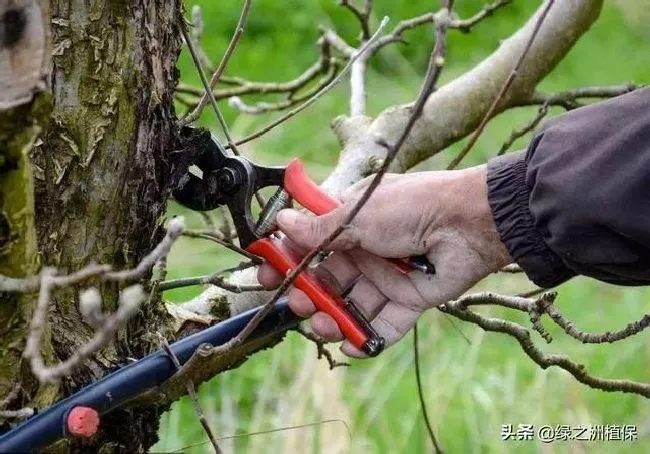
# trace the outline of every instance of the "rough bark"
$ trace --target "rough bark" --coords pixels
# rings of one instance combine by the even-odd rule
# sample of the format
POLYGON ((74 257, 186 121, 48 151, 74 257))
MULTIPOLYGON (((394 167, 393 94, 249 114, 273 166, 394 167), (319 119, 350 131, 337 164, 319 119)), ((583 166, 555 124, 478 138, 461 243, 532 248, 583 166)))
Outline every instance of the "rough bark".
MULTIPOLYGON (((16 277, 35 273, 37 265, 34 258, 40 256, 40 265, 54 266, 63 272, 78 270, 93 261, 110 264, 116 269, 132 266, 160 240, 166 200, 172 183, 173 153, 179 146, 173 104, 173 93, 177 80, 176 62, 181 44, 178 22, 179 1, 109 0, 52 0, 46 23, 51 24, 51 43, 52 59, 47 82, 53 105, 49 123, 30 153, 34 186, 20 185, 25 196, 35 195, 29 219, 22 228, 23 243, 33 248, 24 260, 16 260, 0 271, 16 277)), ((103 375, 129 357, 138 357, 154 349, 142 335, 155 330, 168 331, 170 318, 161 302, 156 300, 143 308, 143 313, 120 332, 115 342, 61 383, 58 392, 39 390, 28 377, 22 377, 22 383, 32 383, 25 403, 42 407, 103 375)), ((155 442, 157 428, 159 408, 146 408, 118 412, 102 425, 105 429, 89 446, 65 442, 53 448, 58 451, 94 451, 101 448, 119 452, 142 452, 155 442)), ((82 321, 77 308, 77 289, 59 292, 52 300, 50 323, 53 360, 65 359, 90 337, 92 330, 82 321)), ((25 314, 13 335, 23 343, 33 296, 2 301, 2 314, 25 314)), ((102 288, 106 310, 117 306, 117 287, 102 288)), ((17 352, 10 360, 17 365, 22 343, 12 348, 4 334, 0 340, 0 352, 17 352)), ((12 368, 1 367, 0 387, 11 381, 12 368)), ((30 140, 22 140, 22 154, 31 147, 30 140)), ((27 137, 2 129, 11 137, 27 137)), ((27 173, 31 166, 19 167, 27 173)))
MULTIPOLYGON (((18 278, 38 273, 39 263, 38 249, 34 219, 33 176, 28 154, 43 128, 48 122, 52 104, 49 95, 43 91, 43 76, 48 62, 46 49, 48 36, 47 3, 35 1, 16 1, 0 5, 0 107, 0 274, 18 278)), ((37 396, 38 386, 33 380, 29 380, 21 357, 26 338, 25 334, 31 317, 33 295, 0 293, 0 396, 6 396, 16 383, 21 383, 26 390, 33 393, 35 401, 51 399, 55 390, 51 387, 41 389, 37 396)), ((20 395, 13 404, 17 409, 29 401, 20 395)), ((43 343, 44 354, 51 358, 51 347, 48 341, 43 343)))

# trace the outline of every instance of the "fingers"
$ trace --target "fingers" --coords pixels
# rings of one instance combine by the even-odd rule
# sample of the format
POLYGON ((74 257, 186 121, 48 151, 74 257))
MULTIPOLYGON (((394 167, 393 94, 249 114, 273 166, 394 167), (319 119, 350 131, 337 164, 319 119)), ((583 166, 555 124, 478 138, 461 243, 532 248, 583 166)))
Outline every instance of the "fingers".
POLYGON ((264 288, 269 290, 273 289, 277 287, 282 283, 283 279, 282 275, 276 271, 274 267, 267 263, 263 263, 259 268, 257 273, 257 277, 258 281, 264 288))
MULTIPOLYGON (((259 283, 267 289, 273 289, 277 287, 282 283, 284 276, 279 273, 268 263, 264 262, 258 269, 257 277, 259 283)), ((305 255, 309 252, 309 248, 305 248, 301 247, 287 237, 283 237, 282 242, 290 249, 291 249, 301 256, 305 255)))
MULTIPOLYGON (((321 216, 311 216, 292 209, 286 209, 279 212, 276 219, 279 227, 282 232, 299 246, 310 249, 315 247, 320 244, 334 232, 344 221, 347 212, 345 208, 340 208, 321 216)), ((348 250, 354 248, 359 242, 356 230, 353 226, 347 226, 342 232, 328 247, 329 250, 348 250)))
MULTIPOLYGON (((350 283, 356 279, 359 274, 359 270, 348 258, 341 254, 336 253, 331 255, 319 265, 315 272, 320 280, 331 289, 340 294, 350 283)), ((315 313, 316 309, 310 299, 302 292, 296 289, 292 289, 289 295, 289 306, 293 312, 302 317, 308 317, 315 313)))
MULTIPOLYGON (((415 324, 422 312, 417 310, 412 309, 394 301, 388 301, 379 313, 374 319, 371 324, 378 334, 385 339, 387 347, 399 341, 415 324)), ((353 346, 349 341, 345 340, 341 347, 341 351, 348 356, 362 359, 368 356, 353 346)))
MULTIPOLYGON (((335 342, 343 340, 344 338, 335 320, 328 315, 322 312, 316 312, 316 309, 311 302, 302 292, 296 291, 296 294, 290 296, 290 307, 299 315, 303 316, 308 316, 315 312, 315 313, 311 320, 311 324, 313 331, 324 339, 331 342, 335 342), (294 310, 295 306, 299 306, 298 310, 294 310), (297 311, 306 311, 299 314, 297 311), (312 312, 307 311, 308 306, 312 312)), ((353 301, 356 306, 368 320, 371 320, 380 312, 387 301, 386 297, 378 291, 376 287, 366 279, 362 278, 355 286, 349 296, 353 301)))
POLYGON ((387 299, 397 301, 406 306, 417 308, 425 306, 426 302, 422 298, 409 276, 401 273, 391 263, 363 250, 357 249, 347 252, 362 274, 368 278, 387 299))
POLYGON ((331 342, 339 342, 345 339, 334 319, 329 315, 323 312, 316 312, 310 320, 310 323, 313 331, 325 340, 331 342))

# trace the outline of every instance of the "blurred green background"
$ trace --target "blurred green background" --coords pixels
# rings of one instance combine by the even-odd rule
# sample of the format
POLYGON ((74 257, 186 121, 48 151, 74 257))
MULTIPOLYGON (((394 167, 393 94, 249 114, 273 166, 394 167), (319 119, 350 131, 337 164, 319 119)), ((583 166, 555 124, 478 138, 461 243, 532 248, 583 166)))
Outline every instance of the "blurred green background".
MULTIPOLYGON (((629 395, 604 393, 586 388, 565 372, 554 369, 543 371, 524 355, 515 341, 458 321, 458 326, 472 342, 468 344, 441 314, 432 311, 421 318, 421 352, 426 400, 438 436, 447 453, 644 453, 650 451, 650 407, 646 399, 629 395), (501 424, 566 425, 632 424, 638 427, 639 439, 635 442, 574 442, 501 441, 501 424)), ((271 350, 259 353, 238 369, 218 376, 200 387, 201 400, 215 434, 227 436, 335 419, 328 423, 269 434, 231 438, 220 442, 226 452, 251 453, 285 452, 308 453, 418 453, 431 451, 416 395, 411 336, 372 361, 352 361, 352 367, 329 371, 326 362, 317 360, 314 346, 292 332, 283 343, 271 350)), ((260 81, 292 80, 317 59, 318 24, 333 27, 353 45, 359 30, 353 17, 333 0, 255 0, 240 44, 226 73, 260 81)), ((606 1, 600 19, 539 88, 548 92, 584 86, 650 82, 650 2, 631 0, 606 1)), ((290 157, 302 157, 314 179, 323 179, 336 160, 340 148, 328 125, 333 118, 348 111, 348 89, 345 82, 307 111, 261 139, 242 148, 246 155, 263 163, 285 164, 290 157)), ((620 329, 647 312, 650 289, 624 289, 580 278, 559 287, 558 307, 583 330, 595 332, 620 329)), ((368 114, 375 115, 388 106, 411 101, 417 93, 431 47, 431 29, 407 32, 408 45, 394 45, 376 56, 368 73, 368 114)), ((591 372, 607 377, 649 381, 650 371, 649 337, 643 334, 613 345, 584 346, 551 327, 554 341, 543 350, 566 354, 586 365, 591 372)), ((522 25, 540 3, 519 0, 498 12, 467 35, 450 31, 447 62, 441 83, 454 79, 495 50, 501 41, 522 25)), ((183 452, 199 453, 212 451, 187 399, 181 399, 162 418, 156 453, 185 448, 183 452)), ((206 274, 236 262, 238 258, 211 244, 185 238, 170 256, 170 278, 206 274)), ((238 20, 242 1, 198 1, 186 5, 200 4, 206 24, 202 45, 213 62, 218 62, 238 20)), ((514 127, 521 126, 536 114, 536 107, 509 111, 491 123, 464 165, 482 163, 494 155, 514 127)), ((426 12, 433 2, 421 0, 405 2, 375 0, 374 26, 386 14, 392 23, 426 12)), ((220 102, 235 138, 251 132, 279 114, 255 116, 240 114, 220 102)), ((478 287, 510 294, 534 288, 524 277, 499 275, 486 280, 478 287)), ((199 87, 199 80, 186 52, 179 61, 182 81, 199 87)), ((457 0, 456 12, 464 18, 483 7, 482 0, 457 0)), ((167 292, 165 298, 185 302, 203 289, 195 287, 167 292)), ((462 144, 458 144, 422 166, 441 169, 462 144)), ((528 327, 527 317, 488 308, 487 313, 516 320, 528 327)), ((200 122, 220 135, 214 115, 208 107, 200 122)), ((185 213, 190 226, 200 227, 203 221, 194 213, 185 213)), ((170 215, 184 212, 177 206, 171 205, 170 215)), ((520 139, 513 149, 524 147, 528 138, 520 139)), ((539 346, 544 342, 533 332, 539 346)))

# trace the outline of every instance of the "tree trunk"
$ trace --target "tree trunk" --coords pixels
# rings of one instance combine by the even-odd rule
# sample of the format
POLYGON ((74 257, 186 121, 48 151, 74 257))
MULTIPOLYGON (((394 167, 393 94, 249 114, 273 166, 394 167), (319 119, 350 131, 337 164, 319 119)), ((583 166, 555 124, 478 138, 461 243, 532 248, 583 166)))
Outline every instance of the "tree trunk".
MULTIPOLYGON (((161 239, 166 200, 170 190, 173 152, 179 145, 173 106, 173 91, 177 81, 176 63, 181 43, 178 21, 180 2, 164 0, 52 0, 49 8, 52 60, 47 84, 52 94, 53 109, 47 125, 31 155, 35 199, 27 227, 23 226, 22 250, 14 252, 11 261, 4 259, 2 273, 16 277, 32 274, 37 270, 36 244, 40 253, 40 266, 53 266, 65 273, 80 269, 92 261, 110 264, 117 269, 133 266, 161 239)), ((147 332, 168 331, 169 317, 161 301, 152 301, 144 306, 140 315, 118 334, 116 340, 61 383, 58 388, 38 386, 23 366, 21 377, 15 372, 23 347, 34 297, 2 298, 2 327, 11 318, 19 318, 10 335, 1 335, 0 397, 5 395, 17 378, 29 393, 21 401, 42 407, 99 378, 116 365, 150 352, 153 347, 142 336, 147 332)), ((143 452, 155 442, 159 409, 149 407, 115 412, 102 422, 103 432, 93 440, 92 446, 63 441, 55 450, 92 452, 101 448, 117 452, 143 452)), ((44 350, 51 344, 53 360, 67 358, 92 336, 92 329, 83 322, 78 311, 77 288, 56 293, 52 300, 49 336, 44 342, 44 350)), ((23 172, 12 181, 27 197, 32 193, 28 165, 18 167, 23 172), (26 180, 17 186, 15 180, 20 177, 26 180)), ((105 311, 117 306, 118 286, 105 286, 102 290, 105 311)), ((31 144, 32 135, 24 134, 16 157, 19 161, 31 144)), ((32 118, 38 99, 20 108, 32 118)), ((10 110, 2 120, 19 116, 10 110)), ((7 201, 3 175, 3 201, 7 201)), ((6 221, 2 230, 7 235, 6 221)))

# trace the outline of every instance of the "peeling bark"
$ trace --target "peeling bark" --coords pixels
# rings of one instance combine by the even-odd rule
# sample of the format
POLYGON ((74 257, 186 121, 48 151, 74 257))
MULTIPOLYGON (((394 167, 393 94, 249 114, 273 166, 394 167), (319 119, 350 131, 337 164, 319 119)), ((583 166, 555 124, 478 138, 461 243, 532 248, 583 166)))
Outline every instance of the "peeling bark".
MULTIPOLYGON (((0 5, 0 94, 0 274, 16 278, 22 278, 36 274, 39 268, 39 255, 34 219, 35 214, 33 175, 28 156, 29 151, 48 122, 51 109, 51 97, 43 91, 43 75, 47 63, 46 42, 48 34, 46 2, 14 0, 0 5)), ((48 403, 56 396, 57 387, 40 387, 29 375, 22 359, 22 352, 25 345, 27 331, 32 312, 33 295, 9 294, 0 293, 0 396, 6 396, 16 383, 20 383, 25 391, 33 396, 31 400, 36 403, 48 403)), ((12 403, 16 409, 33 402, 20 393, 18 399, 12 403)), ((47 339, 43 344, 44 357, 52 358, 51 344, 47 339)))
MULTIPOLYGON (((20 167, 25 184, 11 184, 12 191, 19 187, 25 199, 21 204, 32 207, 22 211, 25 222, 18 231, 23 249, 9 267, 0 271, 11 276, 34 274, 39 264, 53 266, 64 272, 78 270, 92 261, 107 263, 118 269, 133 266, 160 240, 167 197, 173 183, 170 177, 174 169, 173 152, 179 145, 172 97, 178 77, 176 65, 181 43, 177 22, 180 1, 108 0, 52 0, 44 23, 51 24, 52 59, 47 84, 52 94, 51 117, 35 147, 31 147, 34 136, 16 113, 29 114, 32 119, 39 98, 19 112, 11 111, 7 122, 0 122, 0 127, 10 124, 17 129, 6 133, 16 141, 20 136, 20 167), (31 167, 25 157, 31 148, 31 167), (33 186, 26 172, 33 175, 33 186)), ((37 386, 30 377, 20 377, 27 386, 27 403, 41 408, 82 386, 101 377, 128 357, 139 357, 157 348, 143 338, 144 333, 159 330, 171 336, 171 319, 161 301, 155 299, 125 328, 121 330, 115 342, 61 383, 59 391, 37 386)), ((150 408, 116 412, 90 446, 64 441, 52 449, 60 451, 144 452, 155 442, 156 436, 159 409, 150 408)), ((82 320, 77 308, 77 289, 70 289, 54 295, 49 323, 52 360, 65 359, 91 337, 92 331, 82 320)), ((31 295, 13 299, 3 298, 0 312, 4 327, 17 318, 21 322, 11 335, 21 342, 12 347, 4 333, 0 341, 0 352, 12 352, 7 364, 15 367, 0 367, 0 389, 12 385, 10 376, 19 362, 33 300, 31 295)), ((29 77, 16 78, 16 70, 7 75, 3 65, 0 76, 10 80, 17 99, 31 98, 33 73, 32 61, 13 57, 11 61, 20 63, 29 77)), ((105 310, 116 308, 118 287, 106 285, 102 290, 105 310)), ((10 0, 9 4, 26 10, 27 0, 10 0)), ((6 52, 0 48, 3 64, 6 52)), ((3 91, 0 101, 7 103, 3 91)), ((48 36, 31 33, 25 36, 48 36)))

